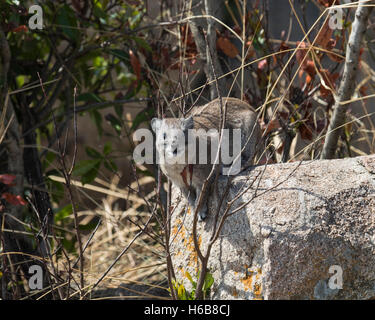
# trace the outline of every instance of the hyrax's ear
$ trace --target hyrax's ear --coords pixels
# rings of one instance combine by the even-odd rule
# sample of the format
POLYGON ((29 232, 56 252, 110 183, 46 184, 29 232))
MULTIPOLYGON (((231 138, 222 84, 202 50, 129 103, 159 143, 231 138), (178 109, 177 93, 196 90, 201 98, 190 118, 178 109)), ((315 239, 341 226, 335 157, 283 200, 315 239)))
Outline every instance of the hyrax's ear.
POLYGON ((159 128, 160 128, 162 120, 161 120, 157 118, 153 118, 151 121, 151 126, 153 131, 156 133, 159 128))
POLYGON ((187 131, 185 130, 193 129, 194 127, 194 121, 192 116, 189 116, 189 117, 185 119, 181 119, 181 122, 182 130, 187 131))

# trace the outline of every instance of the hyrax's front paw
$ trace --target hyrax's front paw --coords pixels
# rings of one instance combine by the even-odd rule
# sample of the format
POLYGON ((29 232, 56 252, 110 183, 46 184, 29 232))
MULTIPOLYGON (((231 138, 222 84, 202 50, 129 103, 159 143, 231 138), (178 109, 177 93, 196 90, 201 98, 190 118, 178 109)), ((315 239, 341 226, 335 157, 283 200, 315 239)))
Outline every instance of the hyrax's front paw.
MULTIPOLYGON (((198 221, 202 221, 205 220, 205 219, 207 215, 207 205, 206 201, 204 201, 199 209, 198 214, 198 221)), ((198 201, 196 201, 195 206, 195 212, 197 209, 198 205, 198 201)), ((199 199, 198 197, 197 199, 199 199)))
POLYGON ((198 221, 200 221, 200 222, 204 220, 205 220, 205 219, 207 215, 207 208, 199 210, 198 215, 198 221))

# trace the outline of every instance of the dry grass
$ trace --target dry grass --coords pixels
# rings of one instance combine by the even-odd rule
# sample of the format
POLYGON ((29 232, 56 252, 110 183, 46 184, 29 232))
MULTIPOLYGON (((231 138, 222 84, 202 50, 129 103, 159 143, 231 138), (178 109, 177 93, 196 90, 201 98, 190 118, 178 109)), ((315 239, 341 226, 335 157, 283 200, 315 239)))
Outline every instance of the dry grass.
MULTIPOLYGON (((84 272, 86 288, 85 298, 111 299, 115 297, 124 299, 141 298, 139 297, 165 299, 169 294, 166 288, 166 267, 163 247, 157 238, 153 239, 149 234, 143 233, 136 239, 127 252, 114 265, 110 271, 96 287, 92 292, 92 287, 116 259, 124 248, 130 243, 150 216, 144 201, 154 201, 155 191, 151 188, 155 179, 149 177, 145 177, 131 184, 129 188, 122 190, 117 187, 119 176, 114 176, 110 184, 98 178, 95 180, 96 184, 82 186, 82 184, 73 182, 76 186, 76 191, 84 194, 84 189, 90 189, 103 193, 102 203, 94 210, 78 211, 80 225, 84 225, 101 222, 85 251, 85 265, 84 272), (127 210, 116 209, 116 201, 119 197, 127 200, 127 210), (136 193, 128 191, 139 186, 140 193, 136 193), (141 197, 142 190, 152 189, 141 197)), ((61 258, 57 262, 60 270, 69 270, 65 259, 61 258)), ((153 221, 148 225, 147 231, 158 230, 157 221, 153 221)), ((79 276, 79 269, 75 268, 72 275, 78 282, 79 276)), ((91 232, 84 236, 83 243, 88 242, 91 232)), ((72 298, 80 295, 78 290, 71 294, 72 298)), ((76 261, 76 255, 71 255, 70 260, 76 261)), ((58 181, 59 177, 52 177, 51 178, 58 181)), ((160 236, 155 232, 154 237, 160 236)))

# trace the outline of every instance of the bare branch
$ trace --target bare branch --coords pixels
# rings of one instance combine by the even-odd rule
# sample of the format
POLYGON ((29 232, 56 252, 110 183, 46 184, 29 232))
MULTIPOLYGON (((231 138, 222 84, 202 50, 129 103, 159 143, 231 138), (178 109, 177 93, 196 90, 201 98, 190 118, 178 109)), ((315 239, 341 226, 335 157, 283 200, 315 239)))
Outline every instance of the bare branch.
POLYGON ((328 129, 327 137, 326 137, 321 157, 323 159, 331 159, 335 157, 338 140, 342 131, 342 125, 344 124, 346 116, 347 105, 342 105, 341 103, 350 99, 354 93, 355 85, 355 79, 357 72, 361 45, 363 36, 366 30, 366 24, 372 9, 372 6, 363 6, 359 5, 356 10, 354 23, 353 24, 346 50, 346 57, 343 75, 333 109, 333 114, 328 129))

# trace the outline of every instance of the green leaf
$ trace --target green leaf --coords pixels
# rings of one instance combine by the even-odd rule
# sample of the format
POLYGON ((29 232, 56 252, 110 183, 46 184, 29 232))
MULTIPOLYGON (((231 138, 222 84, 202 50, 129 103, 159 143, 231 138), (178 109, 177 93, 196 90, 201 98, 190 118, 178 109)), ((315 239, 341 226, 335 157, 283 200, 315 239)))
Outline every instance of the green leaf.
POLYGON ((132 14, 132 17, 129 22, 130 24, 130 29, 132 29, 136 28, 141 21, 141 19, 143 16, 143 11, 134 10, 132 14))
POLYGON ((96 126, 100 137, 101 137, 103 133, 102 122, 102 117, 100 113, 96 110, 90 110, 90 116, 94 122, 96 126))
POLYGON ((57 24, 60 25, 64 34, 73 41, 77 43, 79 41, 80 33, 77 28, 77 21, 75 16, 75 12, 67 5, 65 4, 58 12, 57 20, 57 24))
POLYGON ((83 185, 85 184, 90 183, 96 178, 101 164, 101 160, 96 160, 99 161, 93 168, 81 176, 81 181, 83 185))
POLYGON ((46 180, 49 191, 50 195, 51 193, 52 199, 53 201, 59 203, 62 198, 63 198, 65 189, 63 184, 59 182, 49 179, 48 176, 53 175, 59 175, 59 173, 57 170, 53 169, 54 170, 50 170, 47 172, 45 174, 47 178, 46 180))
POLYGON ((196 285, 196 283, 192 278, 189 272, 187 271, 186 270, 185 275, 191 283, 194 289, 195 288, 196 288, 197 283, 196 285))
POLYGON ((84 94, 80 94, 77 98, 76 101, 94 102, 102 102, 103 100, 97 95, 93 93, 82 93, 84 94))
POLYGON ((193 292, 191 292, 188 300, 195 300, 195 290, 195 289, 191 291, 193 292))
POLYGON ((15 80, 16 80, 17 87, 20 88, 25 84, 25 82, 29 80, 30 78, 30 76, 22 75, 18 75, 15 80))
POLYGON ((42 164, 42 168, 44 172, 54 160, 56 158, 56 154, 53 152, 47 152, 47 153, 44 160, 42 164))
POLYGON ((128 53, 123 50, 117 49, 110 49, 109 52, 114 56, 127 63, 127 65, 130 61, 130 57, 128 53))
POLYGON ((111 160, 105 160, 104 163, 105 169, 106 167, 109 171, 114 172, 118 171, 117 165, 111 160))
POLYGON ((94 222, 90 222, 84 225, 79 225, 79 229, 81 230, 90 231, 94 229, 95 229, 95 228, 97 225, 98 224, 94 222))
POLYGON ((137 86, 132 88, 132 84, 131 86, 126 94, 124 98, 127 99, 129 99, 133 97, 141 90, 143 82, 141 81, 136 81, 137 86))
POLYGON ((149 176, 154 177, 154 174, 149 170, 143 170, 137 167, 136 168, 136 173, 139 174, 146 176, 149 176))
POLYGON ((59 182, 51 180, 51 190, 52 200, 55 202, 59 203, 62 199, 64 197, 64 193, 65 189, 63 184, 59 182))
POLYGON ((102 154, 93 148, 92 148, 88 146, 86 146, 85 149, 86 152, 88 156, 89 156, 95 159, 101 159, 103 158, 102 154))
POLYGON ((64 219, 70 215, 72 214, 72 204, 68 204, 68 205, 64 207, 56 213, 55 212, 54 219, 55 223, 64 219))
POLYGON ((62 238, 62 243, 64 248, 70 253, 75 253, 75 241, 66 239, 65 237, 63 240, 62 238))
POLYGON ((83 185, 88 184, 94 181, 97 176, 98 170, 94 169, 91 170, 81 177, 81 181, 83 185))
POLYGON ((186 291, 183 285, 184 284, 180 284, 177 291, 178 298, 181 300, 186 300, 186 291))
POLYGON ((14 24, 14 25, 18 26, 20 23, 20 14, 15 13, 11 13, 9 16, 8 20, 9 22, 13 22, 14 24))
MULTIPOLYGON (((105 11, 102 9, 102 5, 99 1, 95 1, 95 3, 93 9, 93 13, 95 17, 103 19, 107 19, 107 15, 105 11)), ((101 22, 103 22, 102 19, 101 22)))
POLYGON ((101 159, 97 159, 93 160, 83 160, 78 163, 75 167, 73 171, 73 174, 77 176, 81 176, 86 174, 92 170, 99 165, 100 165, 101 161, 101 159))
POLYGON ((151 52, 152 50, 152 49, 148 43, 142 38, 138 37, 133 37, 134 41, 138 44, 137 45, 145 49, 146 51, 151 52))
POLYGON ((123 113, 123 106, 119 105, 115 105, 114 108, 116 113, 119 118, 121 118, 123 113))
POLYGON ((203 291, 205 292, 210 289, 214 282, 214 279, 211 273, 207 272, 206 275, 203 287, 203 291))
POLYGON ((120 135, 122 130, 122 122, 116 117, 112 114, 107 114, 105 117, 105 118, 111 125, 115 130, 118 135, 120 135))
POLYGON ((103 148, 103 153, 104 155, 108 155, 112 150, 112 147, 110 142, 109 142, 105 143, 105 144, 103 148))
POLYGON ((154 109, 148 108, 149 109, 145 109, 138 113, 134 119, 131 128, 131 130, 136 130, 141 123, 145 122, 149 122, 152 117, 153 117, 155 113, 154 109))

